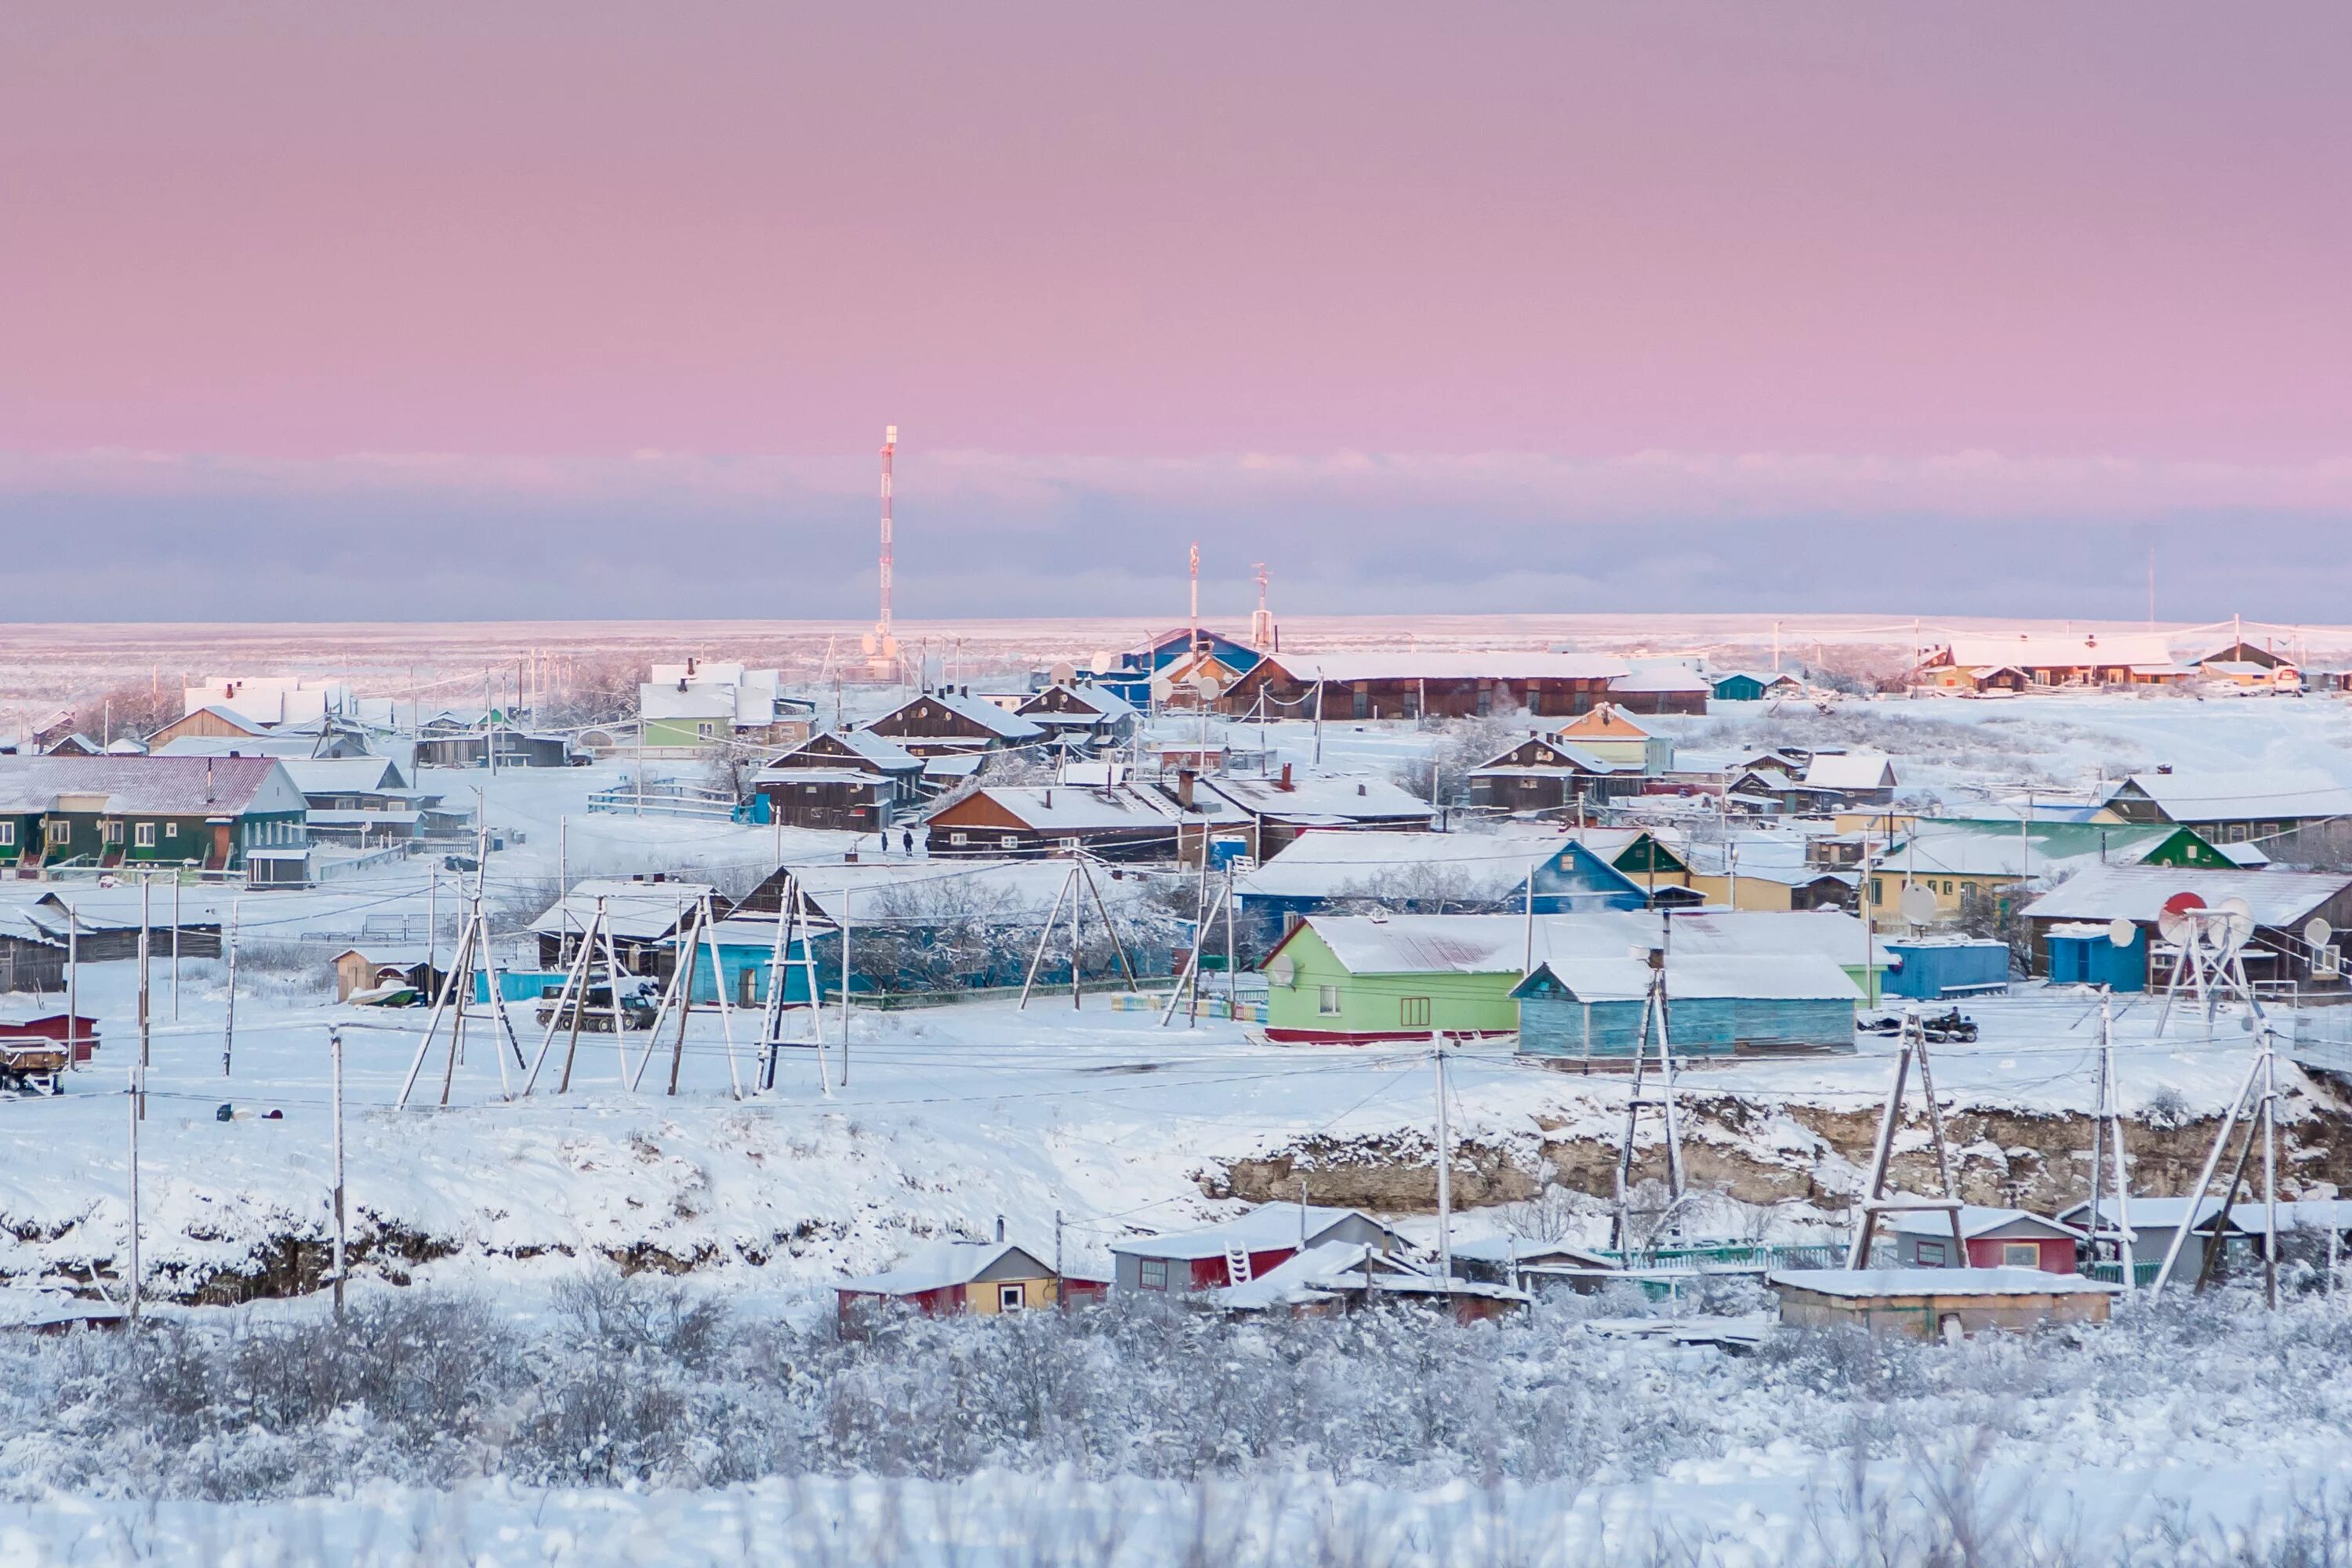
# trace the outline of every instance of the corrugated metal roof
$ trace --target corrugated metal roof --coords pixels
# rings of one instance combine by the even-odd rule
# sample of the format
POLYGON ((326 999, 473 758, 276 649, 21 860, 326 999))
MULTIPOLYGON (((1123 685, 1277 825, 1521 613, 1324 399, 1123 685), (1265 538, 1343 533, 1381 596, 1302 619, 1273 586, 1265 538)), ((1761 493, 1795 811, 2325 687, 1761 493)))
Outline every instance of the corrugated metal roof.
POLYGON ((2284 768, 2262 770, 2133 774, 2125 783, 2143 792, 2174 822, 2235 822, 2352 816, 2352 792, 2321 769, 2284 768))
MULTIPOLYGON (((1527 954, 1527 924, 1521 915, 1318 916, 1306 922, 1352 973, 1519 973, 1527 954)), ((1842 964, 1862 963, 1865 938, 1861 921, 1838 911, 1818 910, 1796 912, 1717 911, 1673 914, 1672 953, 1682 956, 1814 954, 1842 964)), ((1600 911, 1535 917, 1534 958, 1538 963, 1576 956, 1630 956, 1664 944, 1665 916, 1655 910, 1600 911)))
POLYGON ((2257 926, 2279 929, 2300 925, 2315 910, 2352 885, 2352 878, 2341 874, 2267 870, 2208 870, 2149 867, 2087 866, 2025 908, 2024 914, 2035 920, 2107 921, 2119 917, 2143 922, 2157 921, 2166 900, 2177 892, 2195 892, 2210 908, 2230 898, 2242 898, 2251 905, 2257 926))
POLYGON ((1443 680, 1482 679, 1518 682, 1535 679, 1610 680, 1631 673, 1623 660, 1585 654, 1528 652, 1475 652, 1433 648, 1424 652, 1344 652, 1271 655, 1265 662, 1299 681, 1443 680))
POLYGON ((304 809, 300 796, 279 759, 264 757, 103 756, 0 756, 0 811, 21 813, 47 812, 60 795, 104 796, 109 814, 170 816, 239 816, 255 809, 293 811, 304 809))
MULTIPOLYGON (((1857 1002, 1862 994, 1837 963, 1814 954, 1787 954, 1767 957, 1676 954, 1665 966, 1668 1000, 1808 1000, 1857 1002)), ((1600 956, 1570 956, 1538 964, 1538 973, 1548 972, 1578 1000, 1587 1002, 1636 1001, 1647 994, 1653 972, 1644 958, 1600 956)))

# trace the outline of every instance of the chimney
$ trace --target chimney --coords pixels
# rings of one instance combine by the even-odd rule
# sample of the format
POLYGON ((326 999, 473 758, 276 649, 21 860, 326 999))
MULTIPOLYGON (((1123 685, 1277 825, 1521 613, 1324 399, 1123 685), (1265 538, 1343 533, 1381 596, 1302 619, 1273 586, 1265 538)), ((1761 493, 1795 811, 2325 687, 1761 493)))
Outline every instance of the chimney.
POLYGON ((1360 782, 1357 787, 1357 793, 1360 797, 1368 795, 1368 787, 1366 784, 1360 782))
POLYGON ((1187 811, 1194 808, 1195 772, 1190 768, 1179 768, 1177 781, 1177 794, 1180 805, 1187 811))
POLYGON ((1283 764, 1277 788, 1286 793, 1295 790, 1293 780, 1293 764, 1286 760, 1283 764))
POLYGON ((1052 786, 1046 786, 1044 791, 1043 797, 1043 805, 1049 810, 1053 805, 1052 786))
POLYGON ((209 805, 215 799, 214 778, 214 770, 211 759, 207 758, 205 770, 205 800, 209 805))

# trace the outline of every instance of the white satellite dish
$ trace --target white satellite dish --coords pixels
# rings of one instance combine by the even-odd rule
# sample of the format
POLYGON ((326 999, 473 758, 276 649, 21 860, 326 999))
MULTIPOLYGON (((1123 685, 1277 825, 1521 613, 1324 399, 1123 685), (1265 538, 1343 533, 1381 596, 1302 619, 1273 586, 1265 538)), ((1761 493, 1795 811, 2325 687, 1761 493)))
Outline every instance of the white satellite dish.
POLYGON ((1069 686, 1076 680, 1076 669, 1068 660, 1053 664, 1048 672, 1049 684, 1069 686))
POLYGON ((1097 671, 1108 671, 1113 668, 1116 656, 1108 649, 1097 649, 1091 654, 1089 664, 1092 669, 1097 671))
POLYGON ((2185 944, 2196 931, 2195 912, 2204 909, 2204 900, 2192 891, 2174 894, 2166 900, 2160 910, 2158 921, 2159 933, 2165 941, 2177 946, 2185 944))
POLYGON ((1899 898, 1899 908, 1904 920, 1910 924, 1922 925, 1933 923, 1937 909, 1936 896, 1922 884, 1913 883, 1905 887, 1899 898))
POLYGON ((2116 917, 2108 926, 2108 939, 2115 947, 2122 948, 2130 947, 2138 937, 2138 929, 2135 922, 2125 917, 2116 917))
POLYGON ((1213 700, 1221 694, 1222 685, 1213 674, 1203 673, 1192 679, 1188 684, 1195 695, 1204 701, 1213 700))
POLYGON ((2306 944, 2315 949, 2320 949, 2329 945, 2335 932, 2329 921, 2323 917, 2315 916, 2305 927, 2302 933, 2306 944))
POLYGON ((2217 944, 2226 952, 2234 952, 2253 935, 2256 926, 2251 904, 2243 898, 2230 898, 2217 906, 2220 916, 2220 929, 2216 935, 2217 944))

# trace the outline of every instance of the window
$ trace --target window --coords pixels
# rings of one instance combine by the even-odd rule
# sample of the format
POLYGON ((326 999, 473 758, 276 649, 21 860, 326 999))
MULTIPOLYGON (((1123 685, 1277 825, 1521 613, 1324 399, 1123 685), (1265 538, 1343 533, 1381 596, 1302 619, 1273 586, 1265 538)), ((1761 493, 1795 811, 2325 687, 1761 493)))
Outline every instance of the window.
POLYGON ((102 841, 110 844, 120 843, 123 840, 123 825, 119 819, 107 819, 102 822, 102 841))
POLYGON ((968 845, 969 837, 967 833, 961 831, 954 831, 950 833, 949 839, 950 846, 961 847, 968 845))
POLYGON ((1407 996, 1400 998, 1400 1027, 1428 1027, 1431 1017, 1431 998, 1426 996, 1407 996))
POLYGON ((1539 688, 1530 687, 1526 696, 1526 709, 1530 717, 1541 717, 1543 710, 1542 693, 1539 688))
POLYGON ((699 721, 697 725, 698 739, 708 740, 715 739, 715 724, 709 721, 699 721))
POLYGON ((173 839, 178 837, 178 824, 166 822, 163 826, 163 837, 167 839, 173 839))
POLYGON ((1318 1012, 1321 1016, 1335 1016, 1341 1012, 1339 986, 1334 985, 1323 985, 1318 988, 1318 1012))
POLYGON ((1060 847, 1068 850, 1078 850, 1082 846, 1082 841, 1080 837, 1074 836, 1065 836, 1058 840, 1060 847))
POLYGON ((1026 1304, 1024 1288, 1020 1282, 999 1285, 999 1309, 1001 1312, 1013 1312, 1024 1310, 1026 1304))
POLYGON ((1940 1268, 1946 1265, 1946 1252, 1945 1244, 1939 1241, 1920 1241, 1916 1247, 1917 1266, 1925 1268, 1940 1268))
POLYGON ((0 847, 14 847, 16 842, 16 825, 12 821, 0 821, 0 847))
POLYGON ((1000 840, 1001 847, 1007 849, 1018 848, 1019 845, 1019 837, 1015 834, 1007 833, 1001 836, 1000 840))
POLYGON ((2010 1267, 2040 1268, 2041 1249, 2038 1244, 2032 1242, 2005 1242, 2002 1247, 2002 1265, 2010 1267))
POLYGON ((156 825, 150 822, 143 822, 134 826, 134 842, 137 847, 153 848, 157 843, 156 825))
POLYGON ((1955 882, 1951 879, 1946 879, 1943 883, 1943 892, 1947 895, 1954 895, 1956 890, 1955 882))
POLYGON ((1139 1288, 1147 1290, 1166 1291, 1168 1284, 1168 1262, 1164 1259, 1147 1258, 1139 1260, 1139 1288))
POLYGON ((51 845, 61 845, 69 841, 72 830, 69 820, 63 818, 48 818, 46 824, 46 835, 51 845))
POLYGON ((1884 903, 1885 896, 1883 879, 1873 878, 1870 886, 1870 898, 1874 904, 1884 903))

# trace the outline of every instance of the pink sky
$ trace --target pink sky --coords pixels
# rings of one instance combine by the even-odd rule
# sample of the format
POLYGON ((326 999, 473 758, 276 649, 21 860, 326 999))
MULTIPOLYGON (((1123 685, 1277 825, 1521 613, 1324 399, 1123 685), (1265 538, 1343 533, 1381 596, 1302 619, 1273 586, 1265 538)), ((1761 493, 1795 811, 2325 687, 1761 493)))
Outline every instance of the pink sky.
POLYGON ((2288 464, 2343 456, 2351 399, 2352 121, 2341 103, 2352 12, 2339 5, 792 5, 772 4, 23 2, 0 65, 0 451, 38 455, 108 447, 277 458, 415 450, 505 456, 866 453, 888 418, 929 449, 1136 458, 1212 453, 1947 454, 2288 464))

